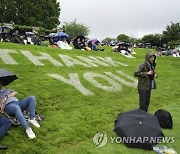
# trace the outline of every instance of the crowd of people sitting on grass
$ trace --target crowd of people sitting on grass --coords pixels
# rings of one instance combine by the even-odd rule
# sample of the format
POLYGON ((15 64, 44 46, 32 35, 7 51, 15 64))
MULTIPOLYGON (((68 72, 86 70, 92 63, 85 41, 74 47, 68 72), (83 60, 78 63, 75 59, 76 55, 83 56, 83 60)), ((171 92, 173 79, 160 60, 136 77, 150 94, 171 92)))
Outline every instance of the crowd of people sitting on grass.
POLYGON ((175 48, 171 49, 170 47, 166 50, 163 49, 159 47, 159 48, 156 49, 156 55, 159 56, 169 56, 176 57, 180 57, 180 47, 175 48))
POLYGON ((112 49, 113 52, 117 52, 128 58, 135 58, 135 57, 131 55, 136 54, 132 48, 131 49, 131 44, 123 42, 121 42, 119 43, 115 46, 112 48, 112 49))
POLYGON ((41 45, 46 45, 50 47, 58 47, 58 48, 70 50, 74 48, 72 47, 73 45, 75 49, 87 50, 88 51, 94 50, 92 51, 104 51, 104 49, 99 49, 97 46, 98 43, 100 43, 97 39, 93 39, 89 40, 83 36, 82 35, 78 36, 70 41, 69 38, 70 38, 69 35, 64 32, 52 33, 51 33, 48 35, 40 36, 32 32, 26 32, 22 35, 19 34, 19 30, 15 30, 15 32, 10 35, 10 33, 1 33, 0 37, 0 41, 3 42, 10 42, 22 44, 41 45), (44 43, 45 41, 49 43, 44 43), (72 45, 69 44, 72 42, 72 45))
POLYGON ((7 33, 5 33, 1 34, 0 39, 1 42, 9 42, 23 44, 30 44, 37 45, 41 45, 41 40, 37 34, 31 32, 27 32, 23 35, 21 35, 19 34, 19 30, 15 30, 15 32, 11 35, 7 33))
MULTIPOLYGON (((104 51, 104 49, 103 48, 99 48, 99 44, 101 44, 101 42, 97 39, 88 39, 81 35, 77 36, 77 37, 70 40, 70 39, 69 35, 62 31, 60 32, 55 33, 51 33, 47 35, 39 35, 35 33, 31 32, 25 32, 20 34, 18 29, 17 31, 16 29, 13 33, 11 28, 7 28, 5 32, 0 29, 0 41, 3 42, 10 42, 22 44, 41 45, 46 46, 59 48, 69 50, 76 49, 84 50, 89 51, 104 51)), ((131 47, 132 47, 132 44, 124 42, 115 43, 114 41, 115 44, 113 44, 112 51, 117 52, 128 58, 135 58, 132 54, 136 54, 131 47)), ((167 50, 164 50, 160 47, 156 49, 157 53, 155 54, 158 56, 167 56, 180 57, 180 47, 178 48, 172 49, 168 48, 167 50)), ((112 46, 111 43, 110 46, 112 46)))
MULTIPOLYGON (((97 47, 98 41, 96 38, 97 41, 93 41, 93 39, 89 40, 88 40, 82 35, 80 35, 78 36, 74 39, 72 41, 72 45, 73 45, 75 49, 90 51, 92 50, 95 51, 104 51, 104 49, 100 49, 97 47)), ((49 38, 51 47, 58 47, 62 49, 65 49, 70 50, 73 48, 68 44, 70 44, 69 37, 66 33, 62 32, 59 32, 58 34, 54 36, 49 38)))

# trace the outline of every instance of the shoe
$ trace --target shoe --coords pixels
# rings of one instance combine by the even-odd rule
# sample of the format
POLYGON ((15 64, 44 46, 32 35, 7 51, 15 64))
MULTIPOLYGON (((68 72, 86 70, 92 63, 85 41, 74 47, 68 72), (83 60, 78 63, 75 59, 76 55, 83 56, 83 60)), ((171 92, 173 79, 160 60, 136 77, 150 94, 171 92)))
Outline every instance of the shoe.
POLYGON ((30 127, 29 126, 26 130, 26 132, 29 138, 32 139, 36 138, 35 134, 34 133, 30 127))
POLYGON ((36 127, 38 127, 39 129, 40 126, 35 118, 31 120, 29 120, 29 124, 30 123, 36 127))
POLYGON ((8 149, 8 147, 4 145, 0 145, 0 150, 4 150, 8 149))

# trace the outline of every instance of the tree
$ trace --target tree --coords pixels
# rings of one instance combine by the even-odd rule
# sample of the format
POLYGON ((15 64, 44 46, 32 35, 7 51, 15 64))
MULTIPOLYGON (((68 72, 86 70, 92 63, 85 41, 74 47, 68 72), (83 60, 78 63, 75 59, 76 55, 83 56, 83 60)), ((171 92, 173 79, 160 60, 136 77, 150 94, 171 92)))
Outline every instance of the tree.
POLYGON ((176 41, 171 41, 167 43, 167 47, 174 48, 176 48, 179 44, 180 46, 180 40, 176 41))
POLYGON ((65 31, 70 37, 70 39, 75 38, 80 35, 87 36, 89 32, 90 32, 89 27, 88 27, 83 24, 77 23, 75 19, 74 21, 67 23, 69 22, 65 22, 63 26, 62 27, 63 31, 65 31))
POLYGON ((148 43, 149 43, 153 46, 161 46, 162 42, 161 41, 161 34, 147 34, 149 35, 144 35, 141 40, 141 41, 143 44, 148 43))
POLYGON ((117 38, 118 41, 125 42, 129 42, 129 36, 128 36, 124 34, 119 34, 117 38))
POLYGON ((138 43, 139 39, 134 37, 129 37, 129 43, 138 43))
POLYGON ((18 25, 35 26, 39 27, 43 27, 47 29, 52 29, 56 27, 60 23, 59 19, 60 11, 60 3, 55 0, 27 0, 29 1, 21 0, 1 0, 0 11, 1 16, 0 17, 0 22, 13 23, 18 25))
POLYGON ((163 42, 167 43, 173 41, 179 41, 180 39, 180 23, 170 23, 172 24, 167 26, 165 31, 163 31, 163 33, 162 38, 163 42))
POLYGON ((109 43, 112 41, 116 41, 116 39, 114 38, 107 37, 102 41, 107 41, 109 43))

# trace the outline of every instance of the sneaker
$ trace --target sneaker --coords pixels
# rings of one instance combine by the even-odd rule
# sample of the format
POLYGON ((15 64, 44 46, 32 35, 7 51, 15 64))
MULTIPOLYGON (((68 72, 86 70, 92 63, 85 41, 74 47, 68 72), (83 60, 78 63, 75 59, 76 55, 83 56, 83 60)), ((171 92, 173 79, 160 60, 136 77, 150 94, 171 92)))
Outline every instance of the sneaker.
POLYGON ((29 126, 26 130, 26 132, 29 138, 32 139, 36 138, 35 134, 34 133, 30 127, 29 126))
POLYGON ((29 124, 30 123, 36 127, 38 127, 39 129, 40 126, 35 118, 31 120, 29 120, 29 124))

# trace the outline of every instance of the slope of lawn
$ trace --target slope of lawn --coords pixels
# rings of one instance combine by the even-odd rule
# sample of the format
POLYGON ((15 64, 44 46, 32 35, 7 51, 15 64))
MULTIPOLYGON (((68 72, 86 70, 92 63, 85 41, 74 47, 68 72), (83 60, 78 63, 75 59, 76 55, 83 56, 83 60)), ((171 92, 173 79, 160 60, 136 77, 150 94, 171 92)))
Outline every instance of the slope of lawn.
MULTIPOLYGON (((36 139, 30 141, 21 126, 13 126, 5 137, 1 140, 1 144, 6 144, 9 148, 4 153, 29 154, 36 153, 40 154, 67 153, 120 153, 124 154, 135 153, 153 153, 155 152, 139 149, 133 149, 127 148, 124 144, 112 143, 110 137, 117 137, 113 130, 113 125, 118 113, 138 108, 138 96, 137 89, 121 83, 104 73, 105 72, 110 72, 131 83, 132 81, 117 73, 117 71, 121 71, 132 77, 134 72, 140 63, 144 61, 145 54, 148 49, 135 49, 136 54, 134 59, 129 59, 117 53, 111 51, 111 47, 105 47, 105 52, 73 50, 69 51, 56 48, 52 48, 27 45, 22 45, 7 43, 0 43, 0 68, 6 69, 16 74, 19 79, 10 84, 7 88, 16 90, 18 93, 17 98, 22 99, 30 95, 36 96, 37 100, 37 112, 44 115, 45 119, 39 123, 42 125, 40 129, 32 127, 37 137, 36 139), (88 56, 99 57, 110 57, 111 59, 129 65, 127 66, 104 66, 97 64, 99 67, 85 67, 81 65, 74 65, 74 67, 67 67, 67 65, 58 54, 66 55, 84 63, 85 63, 76 56, 90 57, 88 56), (109 78, 118 84, 121 90, 112 92, 99 88, 84 77, 88 72, 100 74, 109 78), (70 74, 78 76, 80 83, 92 94, 84 95, 71 85, 62 81, 55 79, 47 74, 55 74, 70 80, 70 74), (28 51, 35 56, 43 56, 39 53, 46 53, 54 59, 62 64, 62 66, 56 66, 46 60, 40 60, 45 66, 36 66, 22 53, 28 51), (96 148, 93 142, 93 137, 96 133, 105 131, 108 134, 108 144, 101 148, 96 148), (13 64, 5 63, 2 59, 4 48, 16 52, 8 54, 13 58, 17 64, 13 64)), ((179 119, 180 115, 180 90, 179 86, 180 82, 180 59, 171 57, 157 57, 157 72, 159 76, 157 80, 157 89, 152 91, 151 103, 149 109, 149 113, 153 114, 158 109, 163 109, 167 110, 172 114, 174 125, 173 130, 167 130, 163 129, 165 136, 171 136, 175 137, 174 143, 165 143, 169 148, 173 148, 180 153, 180 136, 180 123, 179 119)), ((100 77, 95 77, 97 82, 107 87, 112 86, 107 81, 100 77)))

